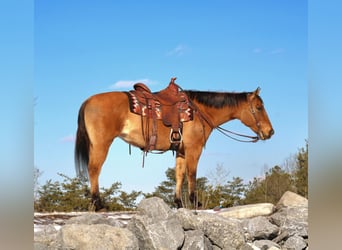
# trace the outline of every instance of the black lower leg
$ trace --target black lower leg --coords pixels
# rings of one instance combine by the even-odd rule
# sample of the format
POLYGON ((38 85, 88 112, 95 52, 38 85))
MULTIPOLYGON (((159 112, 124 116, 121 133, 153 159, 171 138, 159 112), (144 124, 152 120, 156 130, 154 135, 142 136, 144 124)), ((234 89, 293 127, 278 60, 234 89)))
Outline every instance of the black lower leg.
POLYGON ((95 209, 95 211, 98 211, 104 208, 104 207, 101 200, 100 196, 98 194, 94 194, 93 196, 92 194, 92 207, 96 208, 95 209))
POLYGON ((177 198, 175 197, 174 201, 177 207, 177 209, 184 207, 182 206, 182 202, 180 198, 177 198))
POLYGON ((198 201, 196 194, 193 192, 191 194, 190 192, 189 198, 191 203, 194 204, 195 209, 196 208, 200 208, 202 207, 202 203, 198 201))

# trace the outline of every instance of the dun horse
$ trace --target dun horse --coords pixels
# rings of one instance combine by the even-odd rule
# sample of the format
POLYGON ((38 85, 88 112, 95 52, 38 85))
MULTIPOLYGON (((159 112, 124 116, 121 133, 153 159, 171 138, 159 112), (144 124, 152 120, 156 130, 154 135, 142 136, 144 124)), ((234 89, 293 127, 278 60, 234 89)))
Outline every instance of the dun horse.
POLYGON ((252 92, 233 93, 223 92, 209 92, 188 90, 184 91, 175 84, 173 77, 168 89, 152 94, 145 85, 137 83, 135 87, 136 91, 124 92, 111 92, 94 95, 85 101, 80 108, 78 118, 78 125, 75 148, 75 161, 76 171, 79 176, 90 179, 92 201, 96 210, 103 208, 100 197, 98 180, 102 166, 106 158, 110 146, 115 138, 120 138, 131 145, 141 148, 146 153, 153 150, 163 151, 172 150, 176 151, 176 185, 175 202, 178 208, 182 207, 181 196, 181 189, 185 175, 187 175, 189 195, 191 203, 196 201, 196 175, 198 162, 204 146, 213 129, 218 128, 222 124, 234 119, 238 119, 246 126, 256 133, 256 139, 268 140, 274 133, 273 129, 259 94, 259 88, 252 92), (134 112, 133 108, 140 109, 140 113, 134 112), (169 119, 168 117, 174 113, 179 113, 169 119), (182 114, 188 114, 185 118, 181 118, 182 114))

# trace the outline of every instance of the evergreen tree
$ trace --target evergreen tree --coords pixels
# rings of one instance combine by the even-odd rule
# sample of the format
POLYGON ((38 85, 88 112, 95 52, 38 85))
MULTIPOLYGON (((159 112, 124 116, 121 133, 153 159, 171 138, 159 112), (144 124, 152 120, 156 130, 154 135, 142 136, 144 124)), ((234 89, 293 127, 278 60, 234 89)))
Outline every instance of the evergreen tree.
POLYGON ((37 201, 36 200, 34 205, 35 211, 42 212, 48 212, 59 211, 57 208, 59 207, 61 198, 63 194, 63 193, 60 188, 60 183, 57 181, 53 182, 50 178, 38 191, 38 193, 39 197, 37 201))
POLYGON ((120 192, 121 186, 122 184, 119 182, 115 182, 108 188, 101 188, 100 195, 102 201, 105 208, 109 211, 119 211, 124 210, 124 206, 119 203, 119 199, 118 196, 120 192))
MULTIPOLYGON (((58 174, 64 179, 61 183, 57 181, 53 182, 50 180, 46 182, 43 186, 38 189, 38 197, 34 202, 34 209, 38 212, 52 212, 89 211, 93 211, 94 208, 91 206, 90 191, 87 183, 79 178, 71 178, 63 174, 58 174)), ((130 194, 120 190, 121 186, 121 182, 115 182, 108 188, 101 188, 100 196, 107 210, 112 211, 130 210, 135 208, 136 204, 136 200, 141 194, 141 192, 133 191, 130 194)))
POLYGON ((224 203, 223 206, 225 207, 229 207, 239 205, 241 205, 243 196, 246 190, 246 186, 243 182, 243 181, 244 180, 239 177, 233 177, 232 181, 228 181, 228 184, 225 186, 227 191, 227 199, 224 203))
POLYGON ((294 191, 294 187, 291 180, 291 175, 278 166, 274 166, 271 170, 266 172, 264 178, 254 178, 252 182, 250 182, 247 189, 246 188, 245 198, 243 202, 245 204, 250 204, 264 202, 269 202, 275 204, 277 203, 283 194, 287 191, 294 191))
POLYGON ((125 209, 126 210, 130 210, 135 209, 137 205, 136 202, 137 198, 141 195, 142 195, 142 192, 140 191, 134 191, 134 189, 131 193, 127 193, 124 191, 120 191, 120 194, 118 198, 119 202, 125 209))
POLYGON ((298 153, 296 157, 296 167, 294 173, 293 172, 294 177, 294 181, 296 188, 297 193, 307 198, 308 198, 308 143, 306 140, 306 144, 305 148, 301 148, 298 153))

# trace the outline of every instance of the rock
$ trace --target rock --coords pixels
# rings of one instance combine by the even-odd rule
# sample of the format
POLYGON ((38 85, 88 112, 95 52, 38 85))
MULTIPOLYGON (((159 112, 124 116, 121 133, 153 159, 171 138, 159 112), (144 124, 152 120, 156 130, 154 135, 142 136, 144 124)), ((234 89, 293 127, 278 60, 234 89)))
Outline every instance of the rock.
POLYGON ((83 224, 87 225, 98 224, 105 224, 117 227, 124 227, 124 224, 121 222, 112 218, 106 218, 102 215, 101 214, 89 213, 90 214, 86 214, 79 216, 74 217, 67 220, 65 224, 83 224))
POLYGON ((236 218, 241 219, 254 217, 259 216, 266 216, 271 214, 275 211, 275 207, 273 204, 269 203, 258 203, 260 204, 255 204, 239 206, 231 207, 232 208, 221 209, 221 211, 217 213, 223 217, 236 218))
POLYGON ((246 219, 243 223, 244 228, 246 228, 248 235, 252 240, 259 239, 265 239, 274 238, 277 234, 279 230, 279 227, 269 222, 267 218, 260 216, 247 220, 246 219))
POLYGON ((303 206, 308 207, 308 199, 290 191, 286 191, 278 202, 276 206, 277 209, 279 209, 282 207, 294 207, 303 206))
POLYGON ((35 244, 34 245, 34 249, 46 249, 56 241, 57 234, 58 232, 55 225, 53 224, 52 224, 45 226, 42 230, 34 234, 34 240, 35 244))
POLYGON ((270 218, 271 222, 275 224, 281 228, 280 230, 283 231, 287 231, 290 236, 295 235, 297 235, 306 238, 308 237, 308 208, 306 207, 283 207, 278 211, 270 216, 270 218))
POLYGON ((209 239, 205 237, 204 233, 200 230, 191 230, 185 232, 185 238, 182 250, 211 250, 213 249, 211 243, 209 239))
POLYGON ((245 243, 244 234, 241 223, 240 221, 235 219, 222 217, 215 214, 205 213, 198 213, 197 215, 190 211, 185 209, 179 209, 176 214, 185 230, 194 229, 201 230, 209 239, 213 244, 223 249, 238 249, 245 243))
POLYGON ((138 206, 138 214, 132 217, 131 221, 128 223, 127 228, 136 235, 138 240, 140 249, 179 249, 183 245, 184 239, 184 232, 180 222, 170 208, 159 198, 153 197, 142 201, 138 206))
POLYGON ((256 240, 258 241, 254 241, 252 245, 253 245, 261 249, 270 249, 272 246, 274 250, 276 249, 280 249, 281 248, 278 244, 273 242, 269 240, 256 240))
POLYGON ((261 249, 257 247, 250 243, 248 243, 244 244, 242 247, 241 246, 239 250, 259 250, 261 249))
POLYGON ((120 250, 123 249, 138 249, 139 246, 137 238, 128 229, 115 227, 103 224, 88 225, 80 224, 70 224, 62 227, 58 234, 57 238, 56 249, 94 250, 95 249, 120 250))
POLYGON ((273 242, 278 243, 280 242, 289 236, 288 232, 285 230, 286 231, 282 231, 276 238, 272 239, 273 242))
POLYGON ((292 192, 282 196, 282 201, 278 202, 278 210, 274 211, 274 206, 267 204, 259 204, 237 207, 216 212, 201 210, 195 212, 187 209, 171 210, 160 198, 150 198, 141 201, 135 213, 122 212, 118 213, 67 213, 35 214, 34 221, 34 249, 41 250, 46 249, 50 250, 75 249, 176 249, 185 250, 200 249, 215 250, 228 249, 253 250, 308 249, 308 207, 302 198, 295 198, 296 202, 289 203, 287 197, 296 197, 292 192), (272 211, 271 215, 256 216, 261 210, 261 214, 267 214, 272 211), (269 208, 267 212, 261 208, 269 208), (221 216, 226 213, 227 217, 221 216))
POLYGON ((302 237, 295 235, 290 237, 285 241, 284 246, 284 248, 287 249, 300 250, 305 249, 307 245, 305 241, 302 237))

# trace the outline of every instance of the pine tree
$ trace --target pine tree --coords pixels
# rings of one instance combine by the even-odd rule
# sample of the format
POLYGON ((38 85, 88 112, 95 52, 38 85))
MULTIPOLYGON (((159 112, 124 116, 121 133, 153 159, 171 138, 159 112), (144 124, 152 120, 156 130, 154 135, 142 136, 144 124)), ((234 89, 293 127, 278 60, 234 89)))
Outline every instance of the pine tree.
POLYGON ((246 188, 246 186, 243 182, 243 179, 239 177, 233 177, 232 181, 228 181, 228 184, 225 186, 227 190, 227 196, 228 198, 223 205, 224 207, 228 207, 232 206, 241 205, 241 201, 245 192, 246 188))
POLYGON ((308 143, 306 140, 306 144, 305 148, 301 148, 298 153, 296 157, 296 166, 295 170, 293 174, 294 176, 294 180, 296 188, 297 193, 307 198, 308 198, 308 143))
POLYGON ((271 170, 266 172, 264 178, 254 178, 252 182, 250 182, 246 190, 245 194, 245 198, 243 201, 244 204, 250 204, 262 202, 269 202, 275 204, 277 203, 283 194, 287 191, 294 191, 294 187, 291 180, 291 175, 278 166, 274 166, 271 170))
POLYGON ((130 210, 135 209, 137 205, 136 202, 137 198, 141 195, 142 195, 142 192, 140 191, 134 191, 134 189, 131 193, 127 193, 124 191, 120 191, 120 194, 118 198, 118 202, 123 206, 125 210, 130 210))

